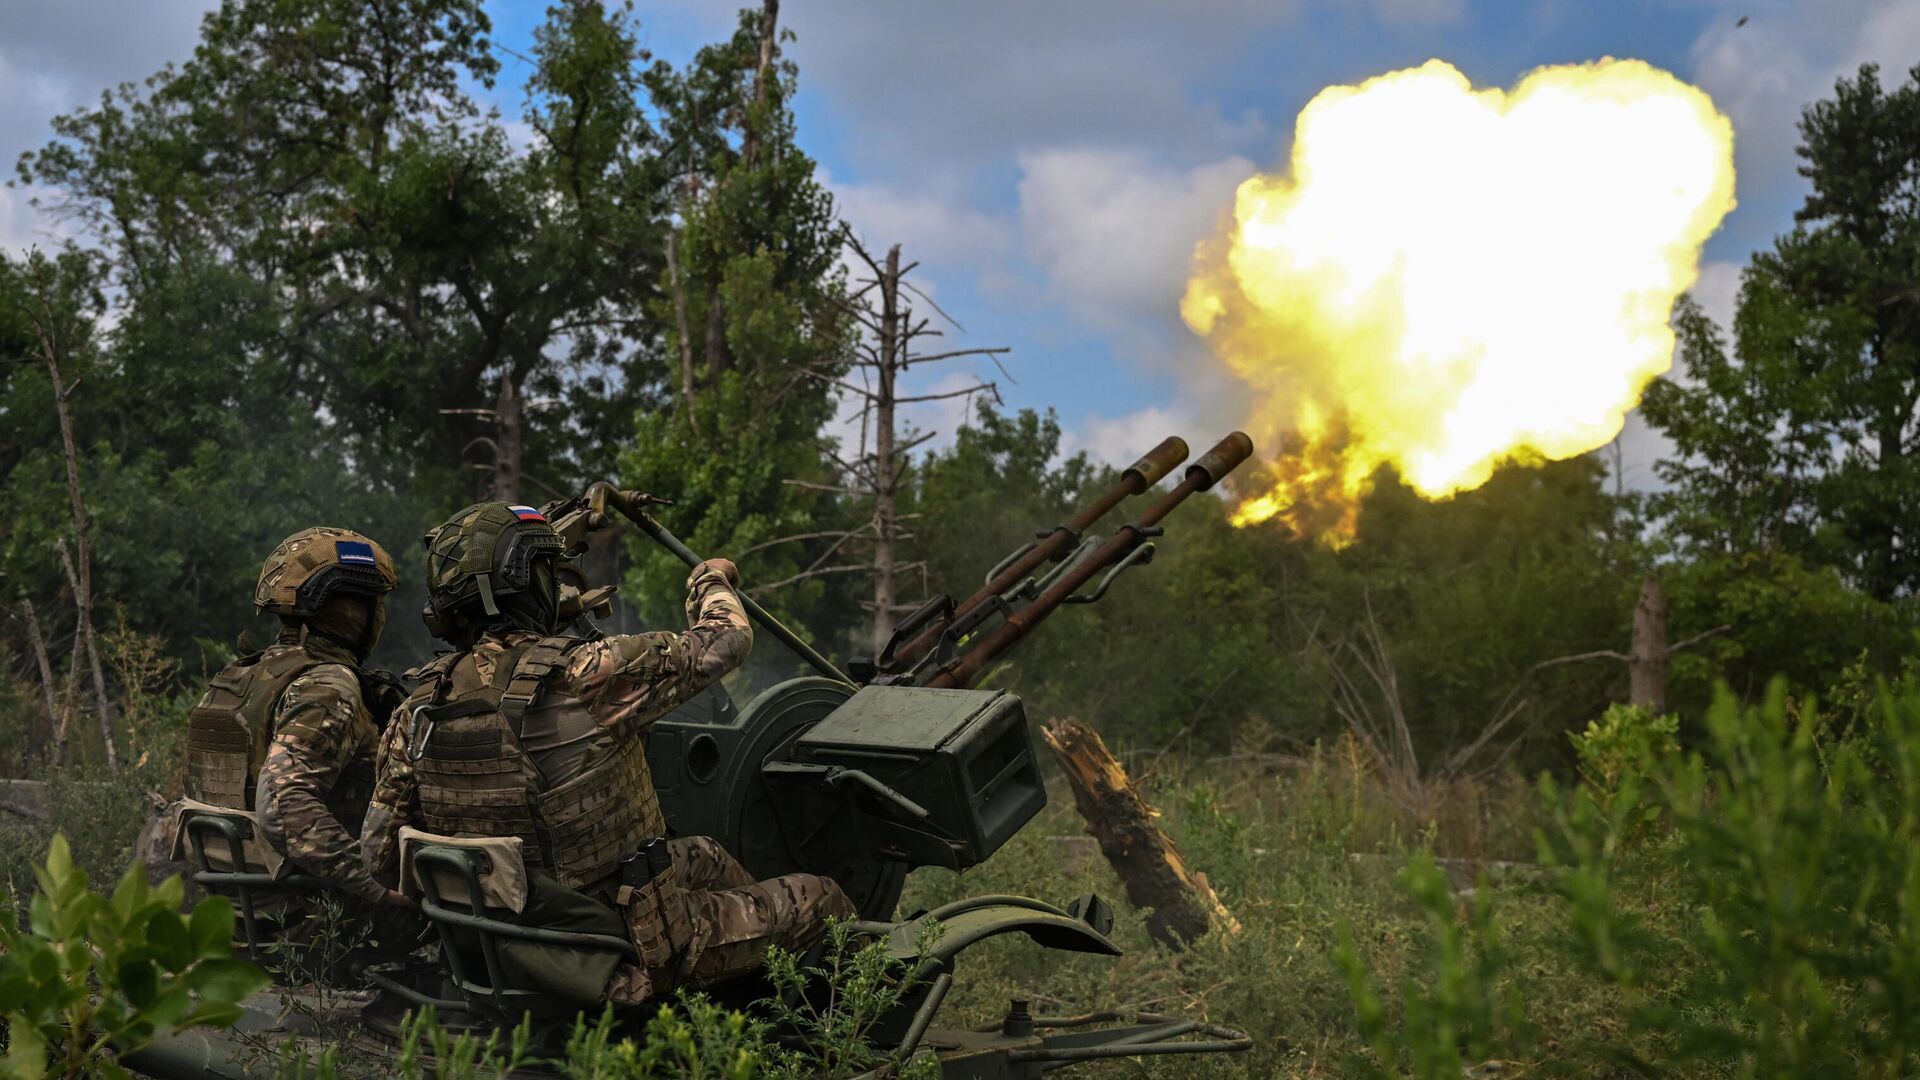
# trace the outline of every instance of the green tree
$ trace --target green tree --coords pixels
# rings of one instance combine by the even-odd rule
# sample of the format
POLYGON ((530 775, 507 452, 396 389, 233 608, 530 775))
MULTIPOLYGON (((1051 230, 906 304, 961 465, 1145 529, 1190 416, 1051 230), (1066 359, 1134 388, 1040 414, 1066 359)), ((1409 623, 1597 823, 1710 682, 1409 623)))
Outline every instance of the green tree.
MULTIPOLYGON (((783 613, 806 615, 824 593, 821 579, 803 577, 819 549, 804 542, 779 542, 811 531, 830 514, 831 458, 820 432, 832 415, 831 385, 844 368, 849 329, 839 259, 841 230, 813 161, 796 146, 791 106, 796 69, 782 57, 770 7, 744 11, 731 40, 705 48, 682 70, 659 61, 644 79, 659 114, 663 159, 678 221, 669 290, 654 306, 681 369, 681 409, 641 413, 619 471, 629 482, 675 502, 662 516, 695 551, 739 557, 750 590, 780 586, 760 597, 783 613)), ((628 581, 649 619, 677 620, 685 569, 636 542, 640 556, 628 581)))
POLYGON ((1813 188, 1791 231, 1753 259, 1740 294, 1731 356, 1716 327, 1695 308, 1683 305, 1677 321, 1685 380, 1661 380, 1650 389, 1643 407, 1651 424, 1674 440, 1678 453, 1657 468, 1673 489, 1662 502, 1677 538, 1700 552, 1779 551, 1821 566, 1835 566, 1878 600, 1906 594, 1920 581, 1920 545, 1912 523, 1920 502, 1920 468, 1913 460, 1920 434, 1920 297, 1911 284, 1920 258, 1920 67, 1899 87, 1884 90, 1874 65, 1863 65, 1855 78, 1838 80, 1834 98, 1811 105, 1800 120, 1802 172, 1813 188))

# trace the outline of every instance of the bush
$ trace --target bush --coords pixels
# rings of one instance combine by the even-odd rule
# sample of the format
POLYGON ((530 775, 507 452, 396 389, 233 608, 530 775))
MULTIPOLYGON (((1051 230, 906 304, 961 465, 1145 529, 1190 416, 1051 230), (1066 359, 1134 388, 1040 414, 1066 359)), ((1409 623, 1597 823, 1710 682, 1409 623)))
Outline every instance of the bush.
POLYGON ((0 914, 0 1015, 5 1018, 9 1045, 1 1067, 7 1076, 29 1080, 43 1076, 126 1075, 112 1057, 141 1047, 158 1035, 198 1025, 226 1026, 240 1018, 239 1001, 267 983, 265 974, 230 954, 234 915, 224 898, 206 898, 186 917, 180 913, 184 887, 177 876, 152 889, 141 867, 130 869, 109 899, 90 891, 88 875, 75 865, 64 836, 54 836, 24 930, 9 907, 0 914))
MULTIPOLYGON (((559 1059, 545 1060, 533 1055, 530 1024, 525 1023, 506 1036, 495 1029, 485 1037, 445 1030, 429 1007, 406 1019, 397 1055, 381 1065, 382 1074, 413 1080, 502 1080, 523 1067, 543 1067, 575 1080, 638 1080, 669 1077, 691 1080, 744 1080, 764 1076, 838 1080, 887 1064, 898 1078, 938 1076, 938 1066, 928 1057, 896 1062, 867 1042, 875 1024, 898 1004, 915 985, 905 964, 890 957, 885 939, 861 943, 845 924, 834 923, 818 964, 803 967, 798 957, 775 948, 767 961, 775 995, 754 1009, 796 1034, 795 1046, 782 1046, 769 1037, 769 1025, 711 1002, 704 994, 681 991, 671 1004, 662 1003, 636 1037, 622 1037, 611 1007, 592 1022, 580 1015, 559 1059)), ((296 1043, 281 1048, 275 1071, 280 1080, 332 1080, 353 1070, 343 1065, 337 1045, 315 1056, 296 1043)), ((934 929, 919 941, 923 949, 938 940, 934 929)))
MULTIPOLYGON (((1920 1073, 1920 775, 1920 691, 1909 682, 1894 692, 1881 687, 1875 709, 1840 734, 1811 703, 1795 705, 1778 681, 1760 706, 1744 707, 1724 690, 1705 717, 1702 747, 1691 755, 1651 752, 1674 732, 1623 712, 1577 736, 1590 781, 1563 797, 1550 782, 1542 785, 1555 819, 1542 833, 1542 853, 1567 871, 1552 889, 1569 931, 1549 962, 1615 995, 1608 1022, 1547 1052, 1563 1071, 1787 1078, 1825 1074, 1893 1078, 1920 1073)), ((1358 1026, 1374 1050, 1373 1068, 1390 1074, 1457 1075, 1462 1059, 1526 1058, 1541 1051, 1530 1039, 1558 1009, 1537 965, 1510 963, 1481 898, 1463 928, 1428 874, 1415 871, 1405 881, 1428 923, 1424 936, 1432 955, 1423 976, 1404 982, 1404 1002, 1394 1022, 1361 964, 1347 954, 1358 1026)))

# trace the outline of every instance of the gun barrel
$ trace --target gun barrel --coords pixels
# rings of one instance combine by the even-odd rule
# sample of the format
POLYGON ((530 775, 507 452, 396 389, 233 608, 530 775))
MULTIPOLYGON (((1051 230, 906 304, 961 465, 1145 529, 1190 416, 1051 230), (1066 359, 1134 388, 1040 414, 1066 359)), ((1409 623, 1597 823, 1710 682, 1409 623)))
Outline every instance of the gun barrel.
POLYGON ((1094 554, 1066 573, 1028 606, 1012 614, 959 657, 942 667, 923 685, 934 688, 958 688, 967 686, 989 662, 1005 651, 1062 604, 1097 573, 1119 563, 1155 533, 1156 524, 1193 493, 1207 491, 1252 455, 1253 443, 1244 432, 1231 432, 1186 470, 1183 481, 1149 505, 1136 520, 1117 531, 1094 554))
POLYGON ((888 670, 898 671, 906 668, 932 648, 947 625, 960 620, 982 604, 1014 587, 1042 564, 1063 554, 1083 533, 1127 497, 1147 491, 1187 458, 1189 450, 1185 440, 1171 435, 1125 470, 1119 481, 1063 525, 1058 526, 996 572, 978 591, 956 605, 948 618, 925 629, 897 649, 885 662, 888 670))

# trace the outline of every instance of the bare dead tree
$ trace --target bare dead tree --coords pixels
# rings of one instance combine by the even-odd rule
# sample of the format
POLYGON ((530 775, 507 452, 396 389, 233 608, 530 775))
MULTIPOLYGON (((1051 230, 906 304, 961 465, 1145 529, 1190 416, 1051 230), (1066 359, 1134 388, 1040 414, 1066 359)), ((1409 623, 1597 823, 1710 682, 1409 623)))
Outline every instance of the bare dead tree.
MULTIPOLYGON (((53 673, 44 636, 40 629, 37 612, 31 599, 23 597, 16 615, 25 625, 30 646, 43 690, 48 729, 53 735, 54 745, 53 758, 57 762, 64 747, 67 724, 62 710, 57 707, 53 673)), ((32 744, 36 740, 29 738, 30 753, 36 749, 32 744)))
MULTIPOLYGON (((118 768, 117 746, 113 734, 113 712, 110 698, 107 697, 103 666, 98 655, 97 636, 93 631, 90 619, 83 618, 76 626, 76 653, 83 650, 89 663, 97 701, 96 716, 106 759, 110 768, 118 768)), ((76 598, 89 587, 83 580, 67 548, 64 537, 56 540, 57 553, 76 598)), ((72 669, 78 670, 78 654, 72 669)))
POLYGON ((1369 598, 1364 607, 1364 618, 1347 637, 1322 645, 1310 631, 1309 643, 1321 652, 1330 680, 1328 691, 1336 710, 1355 739, 1375 763, 1394 800, 1406 811, 1421 815, 1428 811, 1433 786, 1458 779, 1477 779, 1494 770, 1516 743, 1509 738, 1498 754, 1486 756, 1530 701, 1525 692, 1538 665, 1526 672, 1482 726, 1478 734, 1436 764, 1422 762, 1416 748, 1397 677, 1397 672, 1369 598))
POLYGON ((815 370, 814 375, 831 383, 848 400, 858 403, 860 441, 856 454, 839 458, 847 493, 867 502, 871 510, 867 521, 835 540, 835 549, 850 543, 868 557, 854 568, 871 576, 872 646, 878 652, 892 634, 895 617, 915 605, 900 602, 900 575, 925 567, 923 562, 902 562, 900 543, 909 538, 898 510, 898 494, 909 452, 938 433, 901 431, 901 406, 987 394, 998 400, 998 384, 976 379, 957 389, 920 394, 902 394, 900 381, 915 366, 970 357, 995 358, 1009 350, 995 347, 973 347, 928 353, 917 352, 918 341, 944 335, 928 317, 917 316, 909 295, 925 298, 907 279, 918 263, 902 263, 900 245, 893 246, 879 259, 855 236, 847 235, 848 248, 872 275, 857 282, 850 314, 862 329, 849 370, 843 375, 815 370))
POLYGON ((78 450, 68 401, 79 384, 77 379, 69 384, 63 377, 62 364, 69 360, 77 327, 56 314, 46 288, 41 290, 30 314, 40 361, 47 367, 62 443, 76 557, 69 557, 63 540, 58 547, 71 584, 76 608, 76 667, 82 657, 90 670, 107 762, 112 769, 119 765, 112 735, 113 713, 93 625, 90 529, 81 483, 78 450))
POLYGON ((1665 711, 1668 667, 1673 656, 1701 642, 1731 629, 1730 625, 1720 625, 1676 642, 1669 643, 1669 609, 1664 590, 1656 576, 1649 574, 1642 581, 1634 612, 1629 651, 1595 650, 1544 661, 1539 667, 1597 659, 1615 660, 1627 664, 1629 680, 1629 704, 1657 712, 1665 711))
POLYGON ((881 259, 849 232, 844 240, 853 256, 865 265, 870 276, 858 279, 847 303, 847 314, 861 330, 851 355, 837 368, 809 367, 804 373, 838 391, 844 401, 857 402, 858 448, 835 456, 841 482, 829 484, 790 479, 783 483, 865 502, 871 513, 851 529, 816 531, 777 538, 741 554, 791 542, 830 540, 809 566, 789 577, 749 589, 758 594, 826 575, 865 574, 872 580, 872 597, 862 604, 873 612, 872 641, 877 653, 892 634, 895 617, 917 605, 900 601, 902 575, 927 569, 924 561, 901 561, 900 544, 913 538, 905 527, 913 516, 898 513, 898 495, 909 453, 938 432, 902 432, 901 406, 987 394, 998 400, 998 383, 974 379, 961 388, 920 394, 902 394, 901 379, 914 366, 982 356, 995 361, 1010 350, 1003 347, 970 347, 927 353, 915 351, 918 340, 944 335, 928 317, 917 316, 909 296, 918 298, 956 328, 957 324, 907 278, 919 263, 903 263, 897 243, 881 259))

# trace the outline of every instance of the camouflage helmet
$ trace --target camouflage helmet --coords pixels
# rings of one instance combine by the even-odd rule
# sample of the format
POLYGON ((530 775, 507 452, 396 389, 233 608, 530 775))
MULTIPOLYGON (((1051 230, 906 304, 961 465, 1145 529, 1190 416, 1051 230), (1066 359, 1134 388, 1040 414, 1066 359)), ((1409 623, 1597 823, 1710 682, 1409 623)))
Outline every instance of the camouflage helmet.
POLYGON ((377 542, 354 531, 330 527, 313 527, 293 534, 276 546, 264 562, 256 587, 255 605, 261 611, 295 619, 313 616, 330 597, 339 592, 378 598, 393 589, 397 578, 393 561, 377 542))
POLYGON ((532 563, 537 556, 562 554, 566 544, 539 509, 496 501, 471 504, 425 535, 428 591, 427 622, 436 635, 477 608, 487 617, 501 614, 495 598, 527 590, 533 582, 532 563))

